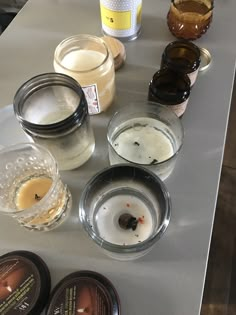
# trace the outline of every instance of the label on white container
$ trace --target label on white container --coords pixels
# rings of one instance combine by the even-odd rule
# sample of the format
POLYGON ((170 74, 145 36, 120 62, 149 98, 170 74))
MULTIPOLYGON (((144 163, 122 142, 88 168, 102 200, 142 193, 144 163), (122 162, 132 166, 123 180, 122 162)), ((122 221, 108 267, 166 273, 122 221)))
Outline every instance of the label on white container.
POLYGON ((188 76, 191 82, 191 88, 193 86, 197 78, 198 73, 199 69, 198 67, 198 69, 192 72, 193 73, 188 73, 188 76))
POLYGON ((97 84, 90 84, 92 85, 83 86, 82 88, 86 98, 88 105, 88 110, 90 115, 99 114, 101 111, 99 99, 98 93, 97 84))
POLYGON ((188 99, 186 100, 180 104, 168 106, 172 111, 174 111, 177 116, 180 117, 183 115, 186 109, 188 101, 188 99))
POLYGON ((108 35, 121 38, 135 38, 138 34, 140 30, 141 26, 142 2, 142 0, 121 0, 123 1, 117 0, 112 1, 110 0, 100 0, 100 5, 102 25, 103 31, 108 35))

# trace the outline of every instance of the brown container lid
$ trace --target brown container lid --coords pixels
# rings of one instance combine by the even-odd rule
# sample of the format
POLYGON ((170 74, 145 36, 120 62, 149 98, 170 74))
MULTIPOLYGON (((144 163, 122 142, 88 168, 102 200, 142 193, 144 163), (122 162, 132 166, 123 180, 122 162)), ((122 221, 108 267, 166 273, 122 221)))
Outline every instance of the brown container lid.
POLYGON ((46 311, 46 315, 56 315, 54 314, 62 315, 66 314, 70 310, 71 314, 77 314, 90 315, 94 314, 99 315, 120 315, 120 304, 118 295, 113 285, 107 278, 100 274, 92 271, 85 270, 73 273, 67 276, 59 282, 52 292, 46 311))
POLYGON ((119 40, 109 36, 103 36, 102 38, 110 49, 112 53, 114 60, 115 70, 117 70, 120 68, 121 68, 125 61, 126 57, 126 53, 124 44, 120 41, 119 40))
POLYGON ((51 286, 51 282, 49 270, 43 260, 35 254, 27 251, 15 251, 6 254, 0 257, 0 314, 11 315, 40 315, 48 300, 51 286))

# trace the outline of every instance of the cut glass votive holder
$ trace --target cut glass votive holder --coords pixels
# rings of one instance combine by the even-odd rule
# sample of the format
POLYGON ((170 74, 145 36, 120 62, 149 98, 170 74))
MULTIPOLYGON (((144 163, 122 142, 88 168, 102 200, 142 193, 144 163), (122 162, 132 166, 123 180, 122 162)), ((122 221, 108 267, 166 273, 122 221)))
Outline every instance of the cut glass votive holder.
POLYGON ((174 112, 163 105, 151 103, 141 103, 136 102, 115 113, 109 123, 107 134, 109 157, 111 165, 122 163, 131 163, 137 166, 142 166, 154 172, 164 181, 172 172, 174 168, 177 156, 183 144, 184 132, 181 121, 174 112))
POLYGON ((70 212, 72 204, 72 199, 71 194, 66 185, 61 181, 56 161, 49 151, 45 148, 39 145, 32 143, 25 143, 10 146, 4 149, 0 150, 0 213, 9 215, 17 220, 21 225, 30 230, 41 231, 45 231, 53 229, 59 226, 67 217, 70 212))
POLYGON ((106 168, 94 176, 87 184, 81 196, 79 207, 79 216, 84 229, 92 240, 109 256, 114 259, 121 260, 132 260, 143 256, 151 250, 158 240, 162 237, 168 226, 170 220, 171 206, 170 196, 163 182, 153 173, 142 167, 133 166, 130 164, 121 164, 106 168))

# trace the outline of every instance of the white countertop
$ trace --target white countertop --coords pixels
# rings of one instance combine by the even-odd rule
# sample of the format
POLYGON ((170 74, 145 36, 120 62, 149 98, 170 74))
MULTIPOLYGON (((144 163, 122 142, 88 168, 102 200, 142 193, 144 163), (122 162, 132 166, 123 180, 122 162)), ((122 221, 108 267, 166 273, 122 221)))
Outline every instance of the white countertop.
MULTIPOLYGON (((171 223, 165 235, 150 253, 141 259, 131 262, 114 261, 105 256, 87 237, 78 224, 77 206, 81 189, 90 177, 108 164, 107 151, 102 148, 105 144, 106 126, 110 116, 118 107, 128 106, 129 102, 147 99, 148 83, 155 71, 159 69, 161 54, 165 46, 175 39, 169 32, 166 23, 166 16, 170 2, 166 0, 144 0, 142 30, 141 36, 135 41, 126 43, 127 59, 125 66, 116 74, 117 96, 112 108, 106 113, 92 118, 96 133, 96 152, 92 159, 83 167, 75 171, 61 173, 63 178, 68 183, 74 197, 74 208, 71 218, 59 228, 51 232, 43 233, 34 233, 26 231, 15 223, 13 219, 4 216, 0 217, 0 254, 17 249, 27 249, 39 254, 47 263, 51 272, 53 286, 63 277, 71 272, 82 269, 90 269, 102 273, 112 281, 120 295, 123 315, 190 315, 198 315, 200 309, 216 202, 228 116, 231 100, 235 66, 236 34, 233 21, 236 10, 235 0, 216 1, 213 22, 206 35, 194 43, 210 50, 213 60, 210 70, 199 74, 198 80, 192 91, 188 107, 183 119, 185 130, 185 140, 174 171, 165 182, 172 198, 173 205, 171 223)), ((11 104, 17 88, 28 79, 37 74, 53 71, 53 57, 54 49, 61 40, 76 33, 85 33, 101 36, 101 25, 99 7, 99 1, 85 0, 30 0, 0 38, 0 107, 11 104)), ((0 145, 16 141, 22 136, 11 134, 13 129, 17 131, 18 125, 11 113, 7 113, 9 134, 3 134, 4 128, 0 128, 0 145)))

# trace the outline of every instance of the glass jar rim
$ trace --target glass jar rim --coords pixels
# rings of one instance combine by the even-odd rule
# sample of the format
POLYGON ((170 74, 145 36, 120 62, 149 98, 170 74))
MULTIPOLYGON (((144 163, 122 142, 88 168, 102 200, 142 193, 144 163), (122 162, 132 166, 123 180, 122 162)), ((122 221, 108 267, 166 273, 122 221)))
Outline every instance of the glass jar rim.
POLYGON ((175 72, 167 68, 163 68, 159 70, 153 75, 153 77, 151 81, 150 80, 149 87, 150 91, 153 95, 157 101, 163 105, 167 105, 169 106, 174 105, 172 106, 177 105, 185 101, 189 98, 191 90, 191 82, 187 74, 175 72), (180 90, 179 88, 178 93, 176 92, 174 101, 173 99, 169 100, 161 98, 160 93, 159 94, 155 92, 156 86, 154 81, 159 77, 166 77, 164 76, 168 77, 169 76, 172 80, 171 82, 175 81, 174 82, 174 86, 177 87, 176 81, 179 80, 185 85, 185 89, 180 90), (177 79, 178 80, 174 80, 174 78, 177 79))
POLYGON ((86 184, 81 196, 79 204, 79 217, 81 222, 89 236, 94 240, 97 245, 106 250, 117 253, 122 253, 122 254, 139 252, 147 249, 153 245, 159 239, 160 239, 165 232, 169 224, 171 215, 171 207, 172 207, 170 195, 165 185, 157 175, 145 168, 141 166, 136 166, 124 163, 125 164, 118 164, 107 167, 94 175, 86 184), (115 168, 119 168, 120 167, 131 167, 139 169, 146 172, 150 176, 155 179, 158 184, 159 185, 165 201, 165 210, 163 218, 161 223, 156 231, 150 236, 142 242, 130 245, 121 245, 112 243, 105 240, 97 234, 91 226, 87 219, 88 216, 85 212, 83 205, 87 192, 87 188, 91 187, 96 180, 104 173, 115 168))
POLYGON ((24 83, 20 86, 15 94, 13 102, 14 111, 16 116, 22 127, 26 132, 34 133, 38 135, 48 137, 56 135, 61 134, 65 135, 68 131, 68 129, 70 133, 72 126, 76 125, 81 124, 84 118, 88 112, 88 108, 86 99, 82 88, 76 80, 66 74, 51 72, 37 75, 31 78, 24 83), (33 123, 27 120, 22 117, 21 106, 28 98, 39 90, 46 87, 53 86, 51 85, 60 86, 64 86, 72 90, 79 95, 80 99, 77 107, 72 114, 61 120, 57 122, 49 124, 39 124, 33 123), (55 80, 52 84, 51 80, 55 80))
POLYGON ((88 73, 97 69, 104 65, 107 60, 109 56, 109 49, 107 45, 103 39, 94 35, 86 34, 80 34, 76 35, 73 35, 62 40, 57 46, 54 53, 54 62, 62 68, 67 71, 69 71, 73 73, 81 73, 83 74, 88 73), (75 70, 65 67, 61 62, 59 58, 59 55, 62 48, 66 47, 69 43, 77 40, 78 41, 88 40, 89 39, 103 45, 105 49, 106 54, 105 57, 102 62, 98 65, 90 69, 86 70, 75 70))
POLYGON ((162 55, 162 68, 166 67, 170 67, 173 71, 178 71, 184 73, 190 73, 197 70, 199 68, 201 60, 201 53, 199 47, 193 43, 187 40, 181 39, 183 40, 178 40, 170 43, 166 46, 162 55), (191 62, 190 61, 187 65, 183 66, 183 63, 179 64, 169 56, 171 50, 173 49, 177 49, 179 48, 183 48, 192 52, 195 56, 195 60, 191 62))
POLYGON ((33 142, 24 142, 16 144, 15 144, 5 147, 4 148, 0 150, 0 155, 5 152, 11 151, 23 148, 29 146, 41 152, 42 152, 49 157, 53 163, 53 171, 52 182, 51 186, 45 196, 40 200, 36 204, 29 208, 18 210, 9 209, 13 211, 11 211, 3 210, 2 213, 11 215, 13 214, 17 216, 22 214, 23 212, 27 214, 33 211, 33 212, 37 210, 39 208, 50 198, 58 182, 59 178, 60 177, 58 168, 57 163, 54 157, 48 149, 41 145, 37 144, 33 142))
MULTIPOLYGON (((183 125, 180 120, 176 113, 171 110, 167 106, 150 101, 148 101, 146 105, 146 107, 143 103, 139 102, 136 103, 134 108, 139 108, 140 109, 135 111, 136 114, 141 113, 145 113, 144 108, 149 109, 155 109, 155 107, 158 107, 165 111, 169 112, 169 114, 176 118, 177 121, 179 121, 179 125, 181 130, 182 137, 180 142, 180 146, 172 156, 165 160, 151 165, 153 165, 153 166, 157 165, 161 165, 168 162, 178 155, 183 145, 184 134, 184 130, 183 125)), ((119 157, 125 161, 124 163, 131 163, 136 166, 150 167, 150 164, 138 163, 129 160, 125 158, 119 154, 115 150, 112 144, 111 139, 111 138, 108 131, 107 134, 107 139, 108 143, 114 151, 119 157)), ((119 114, 123 114, 125 112, 122 110, 114 113, 114 114, 109 121, 107 130, 109 131, 110 127, 112 124, 114 120, 119 114)))
MULTIPOLYGON (((211 5, 209 9, 208 7, 208 10, 203 14, 206 15, 207 14, 214 9, 214 1, 211 1, 211 5)), ((176 7, 176 2, 175 1, 177 0, 171 0, 172 3, 176 9, 177 9, 183 13, 183 11, 181 11, 182 10, 176 7)))

